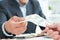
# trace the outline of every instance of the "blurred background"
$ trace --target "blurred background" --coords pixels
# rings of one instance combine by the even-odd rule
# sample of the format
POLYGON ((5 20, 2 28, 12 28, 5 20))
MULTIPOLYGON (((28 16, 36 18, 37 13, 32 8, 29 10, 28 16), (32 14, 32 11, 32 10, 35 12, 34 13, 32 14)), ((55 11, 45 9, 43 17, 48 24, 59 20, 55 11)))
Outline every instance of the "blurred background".
POLYGON ((60 0, 38 0, 42 9, 42 11, 45 15, 48 21, 56 22, 60 22, 60 7, 59 3, 60 5, 60 0))

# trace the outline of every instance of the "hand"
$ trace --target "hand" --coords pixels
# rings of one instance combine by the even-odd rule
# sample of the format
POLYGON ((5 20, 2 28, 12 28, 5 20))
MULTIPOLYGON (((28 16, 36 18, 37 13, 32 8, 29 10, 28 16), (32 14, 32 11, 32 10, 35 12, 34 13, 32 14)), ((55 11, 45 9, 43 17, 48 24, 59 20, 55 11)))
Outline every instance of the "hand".
POLYGON ((5 24, 4 27, 7 32, 10 33, 18 35, 24 33, 26 31, 27 27, 27 23, 24 18, 19 17, 15 16, 14 16, 8 20, 5 24))
POLYGON ((43 33, 47 32, 48 36, 54 39, 55 40, 60 40, 60 23, 54 23, 50 25, 47 24, 45 30, 42 31, 42 33, 43 33))

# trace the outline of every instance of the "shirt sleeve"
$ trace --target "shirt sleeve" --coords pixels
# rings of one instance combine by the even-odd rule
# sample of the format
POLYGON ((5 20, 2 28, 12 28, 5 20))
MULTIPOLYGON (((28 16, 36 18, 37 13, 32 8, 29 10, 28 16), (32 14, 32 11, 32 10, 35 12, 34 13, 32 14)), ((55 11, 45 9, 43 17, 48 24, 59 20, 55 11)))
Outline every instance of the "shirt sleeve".
POLYGON ((14 36, 11 34, 12 35, 9 34, 5 31, 4 27, 5 21, 2 26, 2 33, 3 31, 4 35, 9 36, 14 36))

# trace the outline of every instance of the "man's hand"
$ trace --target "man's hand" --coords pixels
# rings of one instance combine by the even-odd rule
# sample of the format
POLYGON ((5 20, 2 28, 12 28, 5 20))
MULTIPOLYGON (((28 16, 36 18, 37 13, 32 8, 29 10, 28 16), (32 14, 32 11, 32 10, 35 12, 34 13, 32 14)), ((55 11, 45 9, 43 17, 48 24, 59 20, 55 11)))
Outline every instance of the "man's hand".
POLYGON ((55 40, 60 40, 60 23, 54 23, 50 25, 47 24, 45 30, 42 31, 43 35, 46 31, 47 32, 48 36, 55 40))
POLYGON ((16 17, 18 16, 14 16, 8 20, 5 24, 4 27, 7 32, 10 33, 18 35, 24 33, 26 31, 27 27, 27 23, 24 18, 16 17))

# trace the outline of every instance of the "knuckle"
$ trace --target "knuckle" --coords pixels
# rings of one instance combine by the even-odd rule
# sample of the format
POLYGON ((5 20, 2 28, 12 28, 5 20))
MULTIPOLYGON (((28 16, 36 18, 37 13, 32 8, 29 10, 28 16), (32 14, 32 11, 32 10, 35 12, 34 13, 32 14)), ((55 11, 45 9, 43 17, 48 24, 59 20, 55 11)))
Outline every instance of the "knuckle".
POLYGON ((14 18, 18 16, 13 16, 13 18, 14 18))

